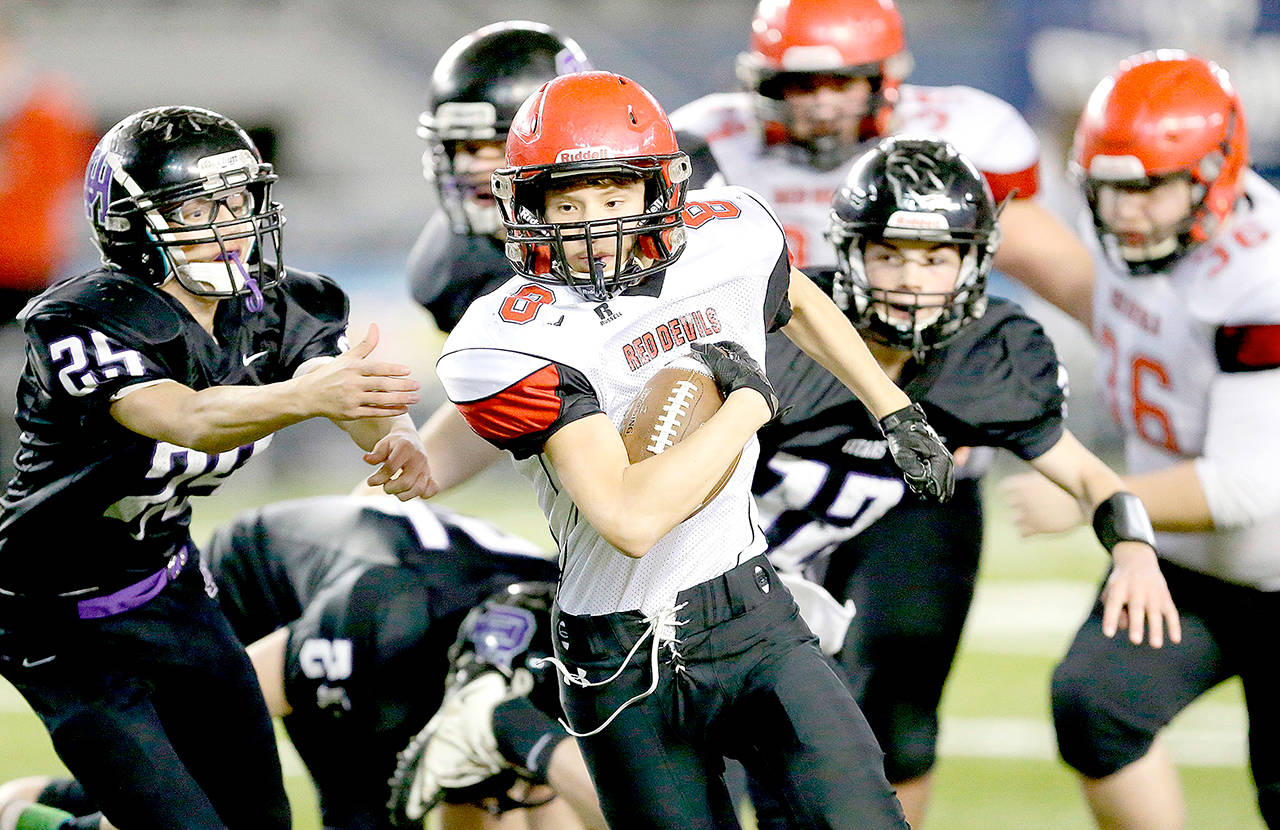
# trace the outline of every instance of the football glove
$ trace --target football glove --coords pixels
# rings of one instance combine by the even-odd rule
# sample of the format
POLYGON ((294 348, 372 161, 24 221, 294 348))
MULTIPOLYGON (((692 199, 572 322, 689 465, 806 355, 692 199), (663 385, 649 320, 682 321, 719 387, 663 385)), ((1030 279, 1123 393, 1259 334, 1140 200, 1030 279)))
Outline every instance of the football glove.
POLYGON ((771 420, 779 415, 779 400, 760 365, 750 355, 744 346, 732 341, 720 341, 711 343, 694 342, 691 347, 694 356, 705 364, 711 372, 722 397, 727 399, 731 392, 744 387, 754 389, 763 396, 770 409, 771 420))
POLYGON ((894 461, 901 470, 905 481, 913 492, 944 502, 950 498, 954 489, 954 464, 951 455, 934 429, 930 426, 918 404, 913 404, 886 416, 878 422, 887 440, 889 449, 894 461))
POLYGON ((449 693, 440 709, 399 755, 395 772, 389 782, 391 792, 387 807, 396 826, 419 826, 429 811, 453 792, 465 790, 478 794, 486 788, 477 786, 497 777, 504 777, 500 788, 504 793, 514 780, 514 775, 502 776, 511 766, 499 752, 492 725, 493 712, 498 703, 516 696, 527 694, 534 682, 527 669, 517 669, 510 680, 499 671, 487 671, 449 693))

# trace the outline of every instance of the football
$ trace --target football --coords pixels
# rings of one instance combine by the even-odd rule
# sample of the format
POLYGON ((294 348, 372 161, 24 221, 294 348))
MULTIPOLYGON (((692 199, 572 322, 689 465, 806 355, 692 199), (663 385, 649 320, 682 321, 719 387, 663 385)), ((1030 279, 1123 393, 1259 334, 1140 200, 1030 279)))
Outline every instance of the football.
MULTIPOLYGON (((635 463, 660 453, 673 446, 699 427, 719 409, 723 401, 710 372, 702 362, 690 355, 677 359, 660 369, 644 386, 624 415, 620 431, 630 462, 635 463)), ((722 489, 733 473, 741 456, 740 452, 690 516, 702 510, 722 489)))

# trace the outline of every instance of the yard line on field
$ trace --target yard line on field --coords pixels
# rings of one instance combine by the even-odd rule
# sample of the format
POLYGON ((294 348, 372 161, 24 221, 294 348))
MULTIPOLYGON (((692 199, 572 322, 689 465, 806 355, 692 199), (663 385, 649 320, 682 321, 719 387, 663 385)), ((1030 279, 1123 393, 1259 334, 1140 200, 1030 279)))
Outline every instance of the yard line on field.
MULTIPOLYGON (((942 719, 939 742, 939 756, 955 758, 988 758, 1054 761, 1058 759, 1052 727, 1048 720, 1017 718, 953 717, 942 719)), ((1176 762, 1182 766, 1217 767, 1239 767, 1245 764, 1246 756, 1244 716, 1241 707, 1218 704, 1196 704, 1169 727, 1164 736, 1176 762)))
POLYGON ((1013 581, 985 581, 978 584, 973 605, 966 625, 962 649, 987 653, 1059 656, 1065 652, 1075 632, 1092 607, 1097 588, 1093 582, 1056 580, 1013 581))

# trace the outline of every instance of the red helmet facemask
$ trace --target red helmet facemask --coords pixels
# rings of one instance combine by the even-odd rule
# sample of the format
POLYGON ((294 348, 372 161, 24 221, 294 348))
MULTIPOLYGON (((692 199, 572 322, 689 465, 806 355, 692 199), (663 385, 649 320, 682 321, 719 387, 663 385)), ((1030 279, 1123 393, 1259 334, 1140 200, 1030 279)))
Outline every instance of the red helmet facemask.
POLYGON ((1212 62, 1173 49, 1138 54, 1124 60, 1115 73, 1102 80, 1092 93, 1081 116, 1075 136, 1072 168, 1083 184, 1100 241, 1135 275, 1165 270, 1197 244, 1210 239, 1231 212, 1242 192, 1241 175, 1247 163, 1247 131, 1239 99, 1225 71, 1212 62), (1182 222, 1141 234, 1111 225, 1100 213, 1099 195, 1103 188, 1147 190, 1177 177, 1191 182, 1190 210, 1182 222))
POLYGON ((522 105, 511 126, 506 145, 507 165, 493 173, 493 186, 507 231, 506 254, 517 272, 536 282, 571 286, 590 301, 605 300, 671 265, 682 253, 685 239, 681 213, 691 167, 687 156, 680 152, 667 116, 655 99, 636 82, 610 72, 583 72, 556 78, 544 85, 522 105), (634 179, 644 182, 644 212, 601 220, 560 223, 548 222, 544 211, 547 190, 594 179, 634 179), (583 242, 590 251, 594 240, 612 236, 618 253, 611 270, 595 264, 589 274, 571 269, 564 242, 583 242))
POLYGON ((789 144, 804 151, 813 165, 828 170, 847 160, 859 142, 888 133, 901 84, 910 71, 912 61, 905 47, 902 18, 891 0, 761 0, 753 19, 750 49, 739 56, 737 70, 740 81, 755 93, 754 106, 764 129, 767 144, 789 144), (786 98, 786 92, 797 87, 807 88, 865 77, 871 88, 865 107, 857 111, 833 110, 826 124, 814 123, 798 133, 798 117, 786 98))

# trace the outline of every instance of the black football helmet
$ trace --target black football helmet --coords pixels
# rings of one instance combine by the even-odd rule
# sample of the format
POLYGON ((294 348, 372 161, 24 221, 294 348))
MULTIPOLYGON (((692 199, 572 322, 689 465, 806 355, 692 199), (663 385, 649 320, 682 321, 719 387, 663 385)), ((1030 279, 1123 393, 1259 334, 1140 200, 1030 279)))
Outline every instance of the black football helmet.
POLYGON ((505 141, 512 120, 521 104, 545 82, 557 76, 591 69, 587 58, 575 40, 560 35, 541 23, 516 20, 490 24, 463 37, 451 45, 435 66, 431 78, 427 108, 420 114, 417 134, 429 144, 423 156, 424 177, 435 184, 441 204, 455 233, 496 234, 503 226, 491 196, 488 175, 468 176, 455 172, 454 155, 458 141, 505 141))
POLYGON ((448 653, 450 666, 445 688, 452 689, 464 685, 485 670, 496 669, 510 677, 517 668, 527 668, 536 681, 529 699, 545 711, 559 711, 558 686, 553 673, 549 678, 545 668, 530 665, 534 658, 551 656, 553 652, 551 637, 551 609, 554 599, 555 585, 549 582, 527 581, 512 584, 492 594, 468 612, 448 653))
POLYGON ((952 337, 966 322, 981 317, 986 308, 985 281, 999 242, 998 209, 983 174, 948 142, 924 137, 896 136, 883 139, 857 158, 834 198, 826 236, 836 248, 839 269, 832 286, 832 297, 857 327, 883 343, 920 355, 952 337), (938 293, 890 291, 872 288, 865 273, 864 254, 868 242, 889 239, 923 240, 960 246, 961 266, 953 290, 938 293), (889 314, 889 293, 894 294, 893 306, 909 313, 909 319, 897 320, 889 314), (916 300, 909 305, 900 301, 903 294, 913 294, 916 300))
POLYGON ((275 285, 283 272, 282 245, 283 212, 270 193, 277 177, 244 130, 232 120, 209 110, 188 106, 168 106, 142 110, 123 119, 103 136, 92 153, 85 175, 84 204, 104 263, 159 284, 174 276, 191 293, 214 297, 245 296, 250 309, 261 308, 261 291, 275 285), (190 261, 182 249, 189 245, 217 244, 223 253, 213 262, 190 261), (251 237, 254 243, 245 262, 226 242, 251 237), (231 217, 221 221, 221 205, 230 209, 231 217))

